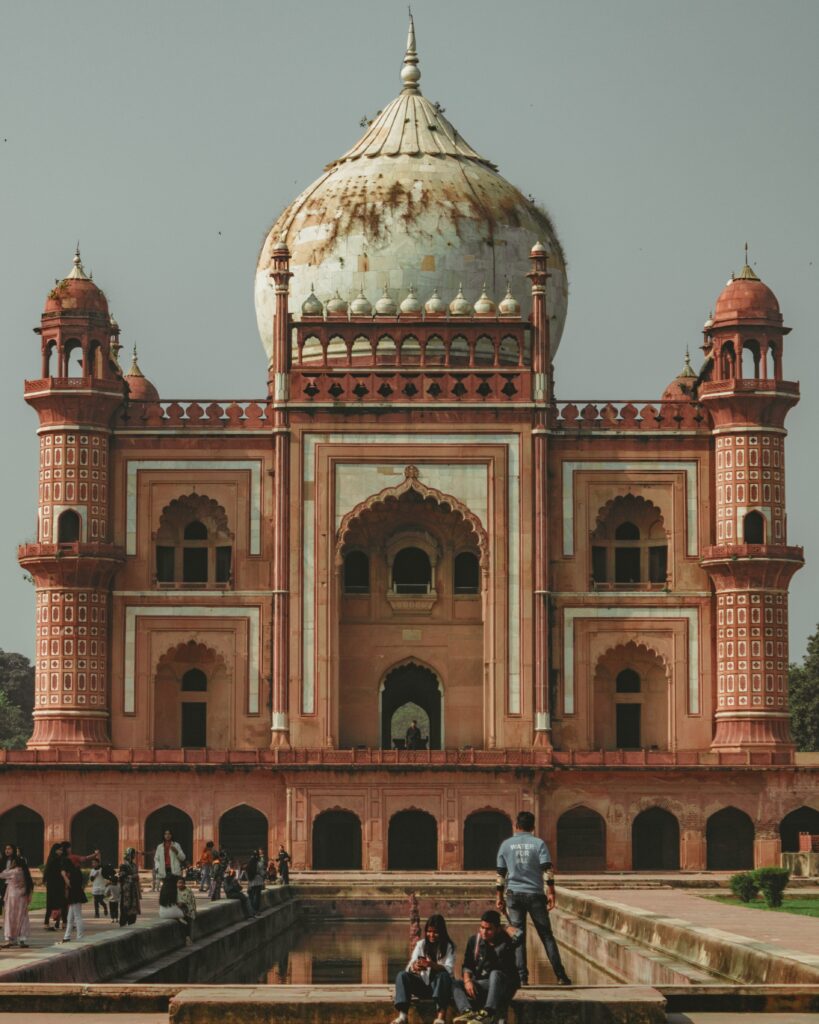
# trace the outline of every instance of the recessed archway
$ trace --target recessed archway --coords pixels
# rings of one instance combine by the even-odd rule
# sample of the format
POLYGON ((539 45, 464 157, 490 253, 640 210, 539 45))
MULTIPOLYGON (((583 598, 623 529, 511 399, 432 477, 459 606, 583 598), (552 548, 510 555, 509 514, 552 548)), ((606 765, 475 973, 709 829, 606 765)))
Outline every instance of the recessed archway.
POLYGON ((362 866, 362 832, 360 819, 353 812, 340 809, 332 809, 320 813, 313 822, 312 835, 312 869, 317 870, 360 870, 362 866))
POLYGON ((231 857, 243 863, 249 858, 251 853, 260 848, 268 852, 268 819, 263 813, 245 803, 224 812, 219 821, 219 846, 228 852, 231 857))
POLYGON ((606 823, 600 814, 584 806, 578 806, 561 815, 557 823, 557 866, 561 872, 571 871, 580 872, 606 870, 606 823))
POLYGON ((111 812, 95 804, 85 808, 75 815, 71 823, 70 835, 73 852, 83 857, 97 849, 101 852, 103 864, 119 865, 119 829, 117 817, 111 812))
POLYGON ((403 745, 410 721, 415 718, 422 730, 421 746, 441 750, 443 734, 443 696, 439 680, 432 670, 411 660, 388 671, 382 685, 380 697, 381 709, 381 745, 384 750, 403 745), (424 714, 429 728, 426 734, 423 730, 424 720, 417 714, 419 707, 424 714))
POLYGON ((751 818, 744 812, 734 807, 727 807, 713 814, 707 820, 706 829, 707 870, 730 870, 735 871, 751 869, 754 865, 753 847, 755 830, 751 818))
POLYGON ((188 862, 195 860, 193 849, 193 822, 189 815, 181 809, 172 805, 166 805, 151 813, 145 820, 144 833, 144 849, 148 866, 152 863, 155 849, 163 840, 164 830, 170 830, 175 841, 180 844, 188 862))
POLYGON ((437 822, 431 814, 418 810, 407 810, 396 813, 390 820, 388 834, 388 870, 437 870, 438 857, 437 842, 437 822))
POLYGON ((680 832, 678 819, 672 813, 660 807, 651 807, 637 815, 632 824, 632 869, 636 871, 667 870, 680 870, 680 832))
POLYGON ((497 863, 497 852, 501 843, 513 833, 512 823, 508 815, 495 810, 481 810, 468 815, 464 824, 464 850, 463 854, 465 870, 493 870, 497 863))
POLYGON ((779 826, 782 852, 799 852, 799 833, 806 832, 812 835, 819 835, 819 811, 809 806, 802 806, 792 811, 783 818, 779 826))
POLYGON ((44 863, 44 821, 40 814, 25 805, 17 805, 4 812, 0 817, 0 842, 13 844, 18 847, 31 867, 44 863))

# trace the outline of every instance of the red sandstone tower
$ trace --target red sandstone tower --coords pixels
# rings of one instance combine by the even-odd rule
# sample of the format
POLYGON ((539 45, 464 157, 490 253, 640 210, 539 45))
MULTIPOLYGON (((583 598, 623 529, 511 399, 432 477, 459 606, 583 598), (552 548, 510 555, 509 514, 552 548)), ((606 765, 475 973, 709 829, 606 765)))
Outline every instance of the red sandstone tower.
POLYGON ((741 274, 726 285, 705 328, 705 352, 712 362, 711 379, 700 387, 699 396, 712 415, 715 444, 716 544, 703 550, 702 564, 712 578, 716 590, 717 640, 717 690, 716 727, 712 747, 719 750, 791 750, 787 693, 788 645, 788 588, 791 577, 803 564, 803 549, 786 544, 784 421, 789 409, 799 401, 799 384, 783 380, 782 342, 787 333, 776 297, 746 263, 741 274))
POLYGON ((104 294, 84 272, 78 249, 71 272, 48 295, 40 326, 42 366, 40 379, 25 381, 25 399, 39 414, 40 464, 37 540, 19 547, 19 562, 34 578, 37 594, 35 726, 29 747, 109 745, 109 593, 112 577, 124 559, 124 552, 109 540, 109 453, 112 417, 124 399, 124 384, 116 359, 118 328, 112 322, 104 294))

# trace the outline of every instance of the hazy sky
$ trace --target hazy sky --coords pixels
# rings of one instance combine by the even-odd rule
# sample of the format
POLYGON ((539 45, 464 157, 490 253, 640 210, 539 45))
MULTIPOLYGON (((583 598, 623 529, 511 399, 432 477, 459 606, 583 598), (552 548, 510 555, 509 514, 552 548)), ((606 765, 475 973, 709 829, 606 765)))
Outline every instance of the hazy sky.
MULTIPOLYGON (((358 122, 396 96, 406 34, 406 4, 387 0, 356 2, 147 2, 3 0, 0 42, 0 332, 4 353, 0 403, 3 465, 0 646, 32 655, 35 596, 16 562, 16 543, 34 537, 37 468, 36 415, 22 402, 23 379, 39 375, 38 338, 31 333, 53 280, 68 273, 76 239, 122 328, 124 345, 139 344, 141 365, 165 397, 250 398, 265 394, 266 367, 255 324, 252 289, 257 248, 281 209, 362 134, 358 122)), ((568 257, 571 288, 567 325, 555 365, 558 398, 656 399, 682 365, 686 344, 697 357, 703 321, 727 278, 740 268, 746 239, 756 272, 774 289, 792 332, 785 345, 785 376, 802 382, 803 403, 788 416, 789 542, 804 544, 808 563, 791 585, 791 656, 800 658, 819 617, 819 460, 818 168, 819 164, 819 3, 746 0, 566 0, 562 2, 413 0, 425 95, 440 101, 463 136, 525 193, 532 193, 553 216, 568 257)))

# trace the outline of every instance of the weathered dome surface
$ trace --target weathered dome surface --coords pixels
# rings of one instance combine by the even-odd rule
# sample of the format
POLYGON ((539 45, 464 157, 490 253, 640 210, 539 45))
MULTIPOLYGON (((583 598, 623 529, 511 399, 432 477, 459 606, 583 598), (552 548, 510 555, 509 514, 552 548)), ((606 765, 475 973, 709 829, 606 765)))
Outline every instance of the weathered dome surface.
POLYGON ((557 236, 547 215, 499 174, 494 166, 468 145, 438 107, 420 94, 414 33, 411 25, 404 65, 404 90, 372 122, 359 142, 325 169, 324 174, 286 208, 270 229, 259 257, 255 289, 258 326, 269 357, 271 350, 275 297, 268 275, 274 246, 285 237, 291 253, 290 311, 297 314, 314 285, 316 294, 325 304, 336 291, 350 302, 359 292, 378 296, 386 286, 397 305, 413 285, 419 295, 429 295, 435 287, 448 304, 462 286, 470 305, 479 298, 485 281, 490 296, 502 296, 509 278, 517 295, 526 296, 521 315, 529 315, 529 253, 534 242, 541 239, 549 254, 548 298, 553 352, 557 347, 566 317, 568 288, 564 258, 557 236))
POLYGON ((144 376, 138 364, 136 346, 134 346, 131 366, 124 378, 128 385, 129 391, 129 401, 136 402, 157 403, 160 399, 159 392, 149 379, 144 376))
POLYGON ((716 302, 711 324, 718 326, 721 322, 737 320, 773 320, 780 323, 782 318, 778 301, 771 289, 760 280, 750 266, 746 263, 739 275, 728 282, 716 302))
POLYGON ((45 313, 74 312, 79 313, 99 313, 109 318, 108 304, 105 295, 84 271, 78 246, 74 256, 72 269, 64 279, 56 284, 47 297, 44 309, 45 313))

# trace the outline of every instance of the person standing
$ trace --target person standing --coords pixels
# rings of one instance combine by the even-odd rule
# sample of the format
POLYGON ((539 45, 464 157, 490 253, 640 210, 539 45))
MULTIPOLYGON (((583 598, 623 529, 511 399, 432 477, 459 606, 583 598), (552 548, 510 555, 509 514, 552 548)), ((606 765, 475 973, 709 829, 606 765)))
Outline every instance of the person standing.
POLYGON ((291 857, 282 844, 280 844, 276 859, 278 865, 278 869, 282 884, 289 885, 289 874, 291 857))
MULTIPOLYGON (((512 926, 522 930, 525 937, 525 921, 528 913, 541 940, 559 985, 572 985, 565 969, 550 925, 549 912, 556 906, 555 887, 552 859, 546 843, 534 834, 535 818, 531 812, 523 811, 518 814, 513 835, 502 843, 497 853, 496 908, 506 913, 512 926)), ((516 959, 521 986, 528 984, 528 969, 525 940, 517 948, 516 959)))
POLYGON ((14 859, 15 847, 11 844, 6 844, 3 848, 0 857, 0 917, 4 912, 5 895, 7 884, 1 873, 6 870, 14 859))
POLYGON ((118 874, 114 873, 106 886, 105 893, 105 897, 108 907, 108 912, 111 920, 115 922, 118 920, 119 912, 119 906, 121 894, 121 888, 118 874))
POLYGON ((102 868, 99 860, 94 858, 89 876, 92 886, 92 893, 94 908, 94 915, 96 919, 100 919, 100 907, 105 915, 105 900, 106 880, 102 872, 102 868))
POLYGON ((417 724, 417 720, 413 719, 405 734, 405 749, 410 750, 416 750, 421 749, 421 742, 422 738, 421 731, 417 724))
POLYGON ((453 998, 460 1015, 453 1018, 453 1024, 465 1024, 472 1021, 478 1024, 494 1024, 498 1017, 503 1015, 508 1004, 519 986, 515 952, 524 939, 523 931, 512 926, 502 928, 500 915, 497 910, 486 910, 482 916, 477 933, 467 940, 462 970, 462 979, 453 983, 453 998))
POLYGON ((186 856, 180 845, 175 841, 170 830, 166 829, 163 835, 163 842, 156 847, 154 859, 155 876, 160 883, 170 874, 177 876, 181 875, 186 856))
POLYGON ((82 914, 82 905, 87 902, 82 871, 69 852, 64 856, 61 870, 66 890, 66 900, 68 908, 64 937, 59 944, 65 944, 71 942, 71 933, 73 927, 76 941, 81 941, 84 937, 84 924, 82 914))
POLYGON ((200 892, 209 892, 211 880, 211 876, 214 853, 214 842, 211 840, 206 843, 200 859, 200 868, 201 872, 200 879, 200 892))
POLYGON ((124 859, 119 870, 120 887, 119 926, 131 925, 135 923, 141 911, 141 893, 138 867, 136 861, 137 853, 134 847, 130 847, 125 850, 124 859))
POLYGON ((48 930, 57 931, 61 924, 64 928, 67 912, 67 907, 65 903, 65 885, 61 870, 63 853, 63 845, 55 842, 52 846, 43 869, 43 881, 46 891, 45 926, 48 930))
POLYGON ((4 942, 0 948, 27 947, 30 932, 29 907, 34 887, 33 881, 26 861, 15 848, 11 847, 12 853, 8 853, 9 847, 6 847, 3 869, 0 873, 0 878, 5 885, 4 922, 4 942))
POLYGON ((244 869, 247 879, 247 893, 254 915, 259 915, 261 898, 264 885, 264 872, 263 861, 259 859, 258 851, 254 851, 246 864, 244 869))

